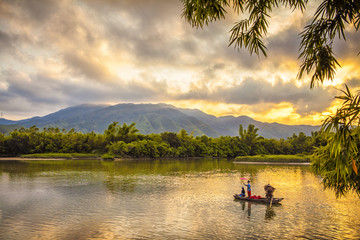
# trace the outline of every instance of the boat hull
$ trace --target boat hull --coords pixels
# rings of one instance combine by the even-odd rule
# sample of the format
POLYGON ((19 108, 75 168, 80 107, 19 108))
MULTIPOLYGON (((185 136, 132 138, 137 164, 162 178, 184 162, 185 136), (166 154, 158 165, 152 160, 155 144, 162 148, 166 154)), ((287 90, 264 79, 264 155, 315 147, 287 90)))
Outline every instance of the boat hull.
MULTIPOLYGON (((270 204, 271 201, 269 199, 265 198, 257 199, 246 197, 242 197, 237 194, 234 194, 235 201, 236 200, 241 200, 254 202, 259 203, 270 204)), ((273 198, 272 200, 272 204, 280 204, 280 202, 285 198, 273 198)))

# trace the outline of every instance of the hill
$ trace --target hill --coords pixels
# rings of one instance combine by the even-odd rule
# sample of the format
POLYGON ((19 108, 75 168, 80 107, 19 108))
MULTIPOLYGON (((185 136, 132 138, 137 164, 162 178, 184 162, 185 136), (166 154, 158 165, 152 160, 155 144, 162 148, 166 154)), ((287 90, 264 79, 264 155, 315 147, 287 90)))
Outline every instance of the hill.
POLYGON ((246 116, 241 116, 237 117, 231 116, 217 117, 205 113, 196 109, 182 109, 166 104, 128 104, 119 104, 110 106, 106 105, 93 105, 87 104, 70 107, 42 117, 35 117, 18 121, 14 121, 3 119, 0 124, 5 125, 12 125, 28 127, 35 125, 40 128, 56 127, 69 130, 73 128, 77 131, 103 133, 110 123, 115 122, 130 124, 136 122, 136 127, 141 134, 160 133, 165 131, 172 132, 179 132, 182 128, 189 132, 193 132, 195 136, 206 135, 212 137, 217 137, 222 135, 237 136, 240 123, 246 128, 250 123, 259 128, 258 134, 267 138, 285 138, 290 136, 294 133, 304 132, 306 135, 310 135, 312 131, 316 131, 319 127, 307 125, 287 125, 276 123, 268 123, 257 121, 246 116))

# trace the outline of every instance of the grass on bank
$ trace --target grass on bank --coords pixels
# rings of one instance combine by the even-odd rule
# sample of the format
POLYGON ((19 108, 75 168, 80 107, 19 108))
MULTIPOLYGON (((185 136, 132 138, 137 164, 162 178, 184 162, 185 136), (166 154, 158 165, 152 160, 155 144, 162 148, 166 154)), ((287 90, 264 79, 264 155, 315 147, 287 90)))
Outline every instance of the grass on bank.
POLYGON ((39 153, 35 154, 25 154, 20 156, 20 157, 25 158, 63 158, 67 159, 80 158, 98 158, 99 156, 98 154, 80 153, 39 153))
MULTIPOLYGON (((306 163, 310 162, 310 155, 296 154, 298 155, 267 155, 245 156, 239 156, 235 158, 235 161, 240 162, 268 162, 301 163, 306 163)), ((111 154, 106 154, 100 155, 102 154, 86 153, 39 153, 35 154, 24 154, 19 157, 26 158, 60 158, 64 159, 95 158, 110 159, 114 159, 114 156, 111 154)))
POLYGON ((306 155, 298 154, 296 155, 266 155, 246 156, 239 156, 235 158, 235 161, 240 162, 271 162, 298 163, 309 163, 310 161, 310 155, 306 155))

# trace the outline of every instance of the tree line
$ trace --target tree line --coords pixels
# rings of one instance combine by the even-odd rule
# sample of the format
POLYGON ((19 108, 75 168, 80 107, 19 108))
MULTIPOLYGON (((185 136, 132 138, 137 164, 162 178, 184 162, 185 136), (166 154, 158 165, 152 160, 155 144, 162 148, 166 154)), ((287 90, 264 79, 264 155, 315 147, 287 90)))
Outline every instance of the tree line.
POLYGON ((54 128, 45 128, 41 130, 35 126, 28 128, 22 128, 13 131, 6 135, 0 133, 0 155, 5 156, 18 156, 22 154, 43 153, 87 153, 102 154, 106 153, 111 156, 118 157, 150 157, 154 158, 161 157, 215 157, 232 158, 238 156, 244 156, 264 154, 312 154, 315 148, 326 145, 326 137, 318 132, 312 132, 311 136, 306 136, 302 131, 298 135, 294 134, 286 139, 267 139, 262 137, 257 134, 258 128, 251 124, 245 130, 241 124, 239 127, 239 137, 223 136, 216 138, 209 137, 205 135, 196 137, 192 134, 183 129, 177 133, 171 132, 165 132, 158 134, 150 134, 148 135, 140 134, 134 123, 129 125, 125 123, 121 125, 117 122, 112 122, 102 135, 94 132, 86 133, 77 132, 72 129, 68 131, 64 129, 54 128))

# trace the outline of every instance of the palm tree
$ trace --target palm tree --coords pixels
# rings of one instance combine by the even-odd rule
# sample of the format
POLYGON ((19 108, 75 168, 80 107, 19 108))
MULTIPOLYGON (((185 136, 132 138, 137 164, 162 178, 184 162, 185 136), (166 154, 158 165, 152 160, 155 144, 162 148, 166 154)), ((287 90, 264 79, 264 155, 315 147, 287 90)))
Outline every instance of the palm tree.
POLYGON ((249 124, 247 130, 243 129, 243 127, 240 123, 239 128, 239 133, 241 142, 245 144, 249 147, 250 147, 250 155, 255 155, 257 151, 255 150, 259 147, 257 147, 257 142, 258 144, 259 140, 263 139, 263 137, 259 137, 257 133, 257 131, 260 129, 256 128, 255 127, 255 126, 251 124, 249 124))
POLYGON ((112 122, 104 132, 106 139, 106 140, 108 143, 113 142, 115 142, 115 137, 117 129, 117 126, 118 122, 113 122, 113 124, 112 122))
POLYGON ((117 136, 118 140, 124 141, 124 142, 128 143, 134 141, 136 138, 136 133, 140 131, 135 127, 136 123, 132 123, 129 125, 128 126, 125 122, 122 127, 118 127, 117 132, 117 136))

